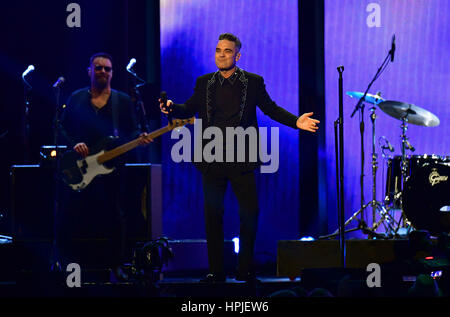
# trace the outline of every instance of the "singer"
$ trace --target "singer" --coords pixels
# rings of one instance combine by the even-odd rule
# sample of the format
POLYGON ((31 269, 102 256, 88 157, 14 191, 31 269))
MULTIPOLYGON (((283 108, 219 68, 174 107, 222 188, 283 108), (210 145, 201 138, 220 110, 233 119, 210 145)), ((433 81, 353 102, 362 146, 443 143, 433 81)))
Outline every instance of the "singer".
MULTIPOLYGON (((218 71, 197 78, 194 94, 183 104, 175 104, 169 99, 165 105, 160 101, 161 111, 166 114, 172 113, 175 118, 186 118, 197 114, 205 122, 204 127, 215 126, 222 130, 223 136, 227 127, 258 127, 256 115, 256 106, 273 119, 289 127, 314 132, 318 129, 317 125, 319 121, 311 118, 312 113, 306 113, 299 117, 278 106, 270 97, 266 91, 263 77, 245 71, 235 65, 241 57, 241 43, 238 37, 229 33, 223 33, 219 37, 215 52, 215 60, 218 71)), ((207 244, 210 274, 200 282, 207 283, 225 282, 223 254, 224 235, 223 230, 224 197, 228 183, 230 183, 238 201, 240 221, 240 249, 238 257, 236 280, 252 283, 257 281, 253 263, 254 246, 256 237, 258 215, 259 211, 254 171, 258 167, 258 163, 253 163, 248 160, 248 149, 245 162, 201 162, 195 164, 202 174, 207 244)), ((227 142, 224 136, 224 157, 227 142)))
MULTIPOLYGON (((97 53, 91 57, 87 71, 90 81, 90 86, 76 91, 69 97, 61 121, 61 134, 65 143, 82 157, 89 156, 91 147, 102 141, 105 137, 114 136, 122 143, 147 134, 138 132, 134 109, 130 97, 126 94, 111 88, 111 80, 113 76, 112 57, 106 53, 97 53)), ((97 177, 87 189, 81 192, 75 192, 62 185, 63 193, 61 208, 62 212, 57 217, 57 230, 55 242, 58 261, 64 262, 69 261, 79 263, 79 259, 73 258, 73 246, 70 242, 79 232, 99 238, 106 233, 111 245, 111 264, 116 280, 128 279, 121 266, 124 255, 125 231, 124 216, 120 204, 124 188, 123 165, 126 159, 124 156, 120 161, 115 172, 101 177, 97 177), (96 214, 88 214, 88 210, 95 210, 96 214)), ((149 144, 149 140, 141 138, 141 145, 149 144)))

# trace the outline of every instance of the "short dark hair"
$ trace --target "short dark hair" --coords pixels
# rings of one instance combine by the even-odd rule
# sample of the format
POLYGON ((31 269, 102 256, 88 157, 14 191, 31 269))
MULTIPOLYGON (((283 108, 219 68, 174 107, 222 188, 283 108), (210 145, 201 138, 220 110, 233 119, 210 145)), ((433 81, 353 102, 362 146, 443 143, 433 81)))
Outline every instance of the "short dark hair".
POLYGON ((99 57, 106 58, 110 60, 112 65, 113 62, 112 57, 110 54, 104 52, 101 52, 93 54, 90 58, 89 66, 91 66, 94 60, 99 57))
POLYGON ((235 44, 239 51, 240 50, 242 46, 242 44, 239 38, 236 36, 230 33, 224 33, 219 35, 219 40, 227 40, 235 43, 235 44))

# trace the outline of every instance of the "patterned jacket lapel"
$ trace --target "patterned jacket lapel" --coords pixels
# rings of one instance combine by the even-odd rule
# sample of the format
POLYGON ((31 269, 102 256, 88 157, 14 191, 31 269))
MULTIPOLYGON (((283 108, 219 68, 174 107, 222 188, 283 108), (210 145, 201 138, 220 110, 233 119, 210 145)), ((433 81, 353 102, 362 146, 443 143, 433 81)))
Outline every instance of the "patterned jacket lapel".
POLYGON ((244 110, 246 104, 248 85, 248 80, 245 75, 244 71, 242 69, 238 68, 239 73, 240 71, 239 80, 243 86, 241 94, 240 113, 240 123, 242 122, 242 118, 244 110))
POLYGON ((208 80, 207 84, 206 93, 206 97, 207 117, 208 125, 212 124, 213 109, 213 105, 212 103, 214 99, 215 90, 214 88, 216 80, 216 77, 219 71, 218 71, 213 74, 213 76, 208 80))

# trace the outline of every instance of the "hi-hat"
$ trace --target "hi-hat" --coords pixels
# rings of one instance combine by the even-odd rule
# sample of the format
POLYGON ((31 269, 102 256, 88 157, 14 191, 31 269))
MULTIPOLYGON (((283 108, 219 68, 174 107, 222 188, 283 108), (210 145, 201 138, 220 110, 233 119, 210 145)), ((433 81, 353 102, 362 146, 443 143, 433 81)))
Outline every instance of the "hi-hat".
POLYGON ((438 117, 432 113, 428 111, 413 104, 410 104, 397 101, 386 100, 378 104, 381 110, 392 117, 400 120, 407 119, 407 123, 429 127, 434 127, 439 125, 440 121, 438 117))
MULTIPOLYGON (((364 101, 376 105, 385 100, 381 97, 382 96, 370 94, 366 94, 364 101)), ((363 97, 364 93, 355 91, 350 91, 346 92, 347 95, 353 98, 360 99, 363 97)))

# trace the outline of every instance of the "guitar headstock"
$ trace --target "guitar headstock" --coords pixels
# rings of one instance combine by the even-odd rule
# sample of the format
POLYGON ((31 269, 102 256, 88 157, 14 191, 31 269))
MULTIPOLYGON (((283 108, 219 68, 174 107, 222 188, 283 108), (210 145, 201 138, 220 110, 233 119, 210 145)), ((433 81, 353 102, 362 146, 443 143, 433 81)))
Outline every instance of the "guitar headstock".
POLYGON ((195 120, 195 117, 190 117, 192 118, 184 119, 172 119, 172 124, 169 123, 168 126, 170 129, 171 130, 175 129, 179 127, 181 127, 187 124, 194 124, 195 120))

